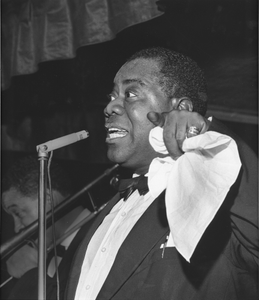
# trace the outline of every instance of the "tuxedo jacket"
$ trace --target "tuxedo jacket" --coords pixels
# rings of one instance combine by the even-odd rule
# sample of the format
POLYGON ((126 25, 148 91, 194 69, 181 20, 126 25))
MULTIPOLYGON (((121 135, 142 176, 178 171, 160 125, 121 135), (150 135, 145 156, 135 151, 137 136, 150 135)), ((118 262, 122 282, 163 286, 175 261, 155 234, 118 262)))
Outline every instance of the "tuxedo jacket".
MULTIPOLYGON (((237 142, 242 163, 242 168, 235 183, 231 188, 224 202, 199 242, 189 264, 173 247, 160 248, 169 232, 169 228, 166 216, 165 203, 165 197, 164 192, 155 200, 140 218, 124 241, 118 252, 114 263, 97 297, 98 300, 105 300, 109 299, 118 300, 128 299, 135 300, 159 299, 186 300, 214 300, 229 300, 240 299, 253 300, 258 299, 258 264, 258 259, 257 194, 257 158, 250 148, 236 137, 234 137, 237 142)), ((77 250, 72 263, 64 298, 68 300, 74 299, 82 265, 88 244, 96 230, 106 216, 119 199, 117 194, 94 221, 77 250)), ((233 137, 233 135, 214 119, 210 129, 233 137)))

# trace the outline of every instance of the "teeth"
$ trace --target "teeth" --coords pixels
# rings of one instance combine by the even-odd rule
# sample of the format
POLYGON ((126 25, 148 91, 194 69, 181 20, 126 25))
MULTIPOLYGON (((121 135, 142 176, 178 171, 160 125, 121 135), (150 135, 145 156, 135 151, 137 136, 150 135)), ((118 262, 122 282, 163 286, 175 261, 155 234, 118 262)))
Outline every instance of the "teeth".
POLYGON ((120 132, 127 132, 127 131, 123 129, 113 128, 109 128, 108 131, 109 133, 120 132))
POLYGON ((126 136, 126 133, 111 133, 113 134, 109 134, 109 138, 120 138, 126 136))
POLYGON ((108 128, 109 139, 110 138, 120 138, 126 136, 127 132, 127 131, 123 129, 113 128, 108 128))

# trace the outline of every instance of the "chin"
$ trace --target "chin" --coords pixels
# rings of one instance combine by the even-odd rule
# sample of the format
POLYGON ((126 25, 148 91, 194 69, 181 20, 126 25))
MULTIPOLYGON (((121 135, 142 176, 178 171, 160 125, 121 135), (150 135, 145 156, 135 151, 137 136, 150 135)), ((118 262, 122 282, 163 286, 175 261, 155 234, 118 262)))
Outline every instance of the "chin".
POLYGON ((125 162, 125 158, 121 155, 118 153, 114 153, 114 151, 108 151, 107 156, 110 161, 114 163, 123 164, 121 163, 125 162))
POLYGON ((110 161, 116 163, 121 164, 127 161, 130 155, 128 154, 127 149, 128 148, 123 147, 119 147, 116 145, 109 145, 108 147, 107 156, 110 161))

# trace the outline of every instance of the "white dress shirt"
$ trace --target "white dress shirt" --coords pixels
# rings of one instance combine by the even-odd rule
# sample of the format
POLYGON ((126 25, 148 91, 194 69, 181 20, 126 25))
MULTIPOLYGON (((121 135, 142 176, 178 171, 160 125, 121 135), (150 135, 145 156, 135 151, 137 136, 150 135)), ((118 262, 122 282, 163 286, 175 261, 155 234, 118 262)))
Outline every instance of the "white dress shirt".
POLYGON ((81 270, 80 278, 76 292, 75 300, 83 299, 95 300, 112 266, 118 251, 123 242, 137 221, 155 199, 149 192, 143 196, 139 195, 138 189, 125 201, 122 199, 117 203, 106 217, 95 233, 91 240, 87 249, 84 261, 81 270))

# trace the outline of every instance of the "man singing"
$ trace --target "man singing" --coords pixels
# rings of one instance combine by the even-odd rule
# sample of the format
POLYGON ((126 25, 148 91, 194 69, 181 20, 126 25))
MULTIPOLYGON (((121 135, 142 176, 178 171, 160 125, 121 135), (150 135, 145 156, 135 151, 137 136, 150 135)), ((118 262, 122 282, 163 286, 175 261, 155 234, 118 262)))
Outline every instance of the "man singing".
POLYGON ((205 118, 207 103, 206 86, 203 74, 195 62, 185 56, 167 49, 158 47, 139 51, 128 60, 116 74, 110 100, 104 112, 106 120, 108 157, 111 161, 131 170, 134 174, 129 186, 125 180, 121 182, 119 188, 120 192, 109 203, 96 219, 80 245, 74 259, 66 290, 66 299, 118 299, 155 299, 193 300, 210 299, 257 299, 257 273, 258 243, 257 220, 257 157, 239 138, 235 137, 214 118, 205 118))

